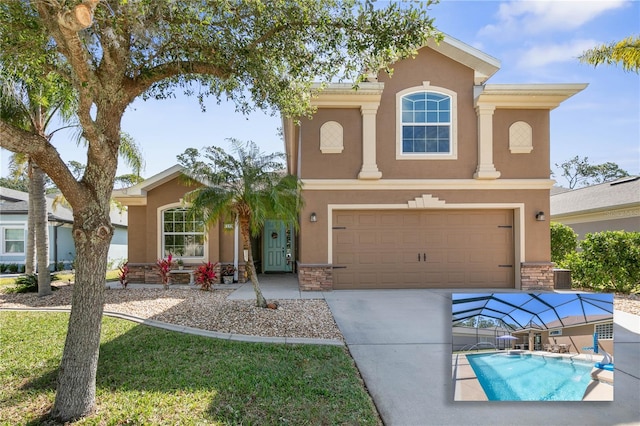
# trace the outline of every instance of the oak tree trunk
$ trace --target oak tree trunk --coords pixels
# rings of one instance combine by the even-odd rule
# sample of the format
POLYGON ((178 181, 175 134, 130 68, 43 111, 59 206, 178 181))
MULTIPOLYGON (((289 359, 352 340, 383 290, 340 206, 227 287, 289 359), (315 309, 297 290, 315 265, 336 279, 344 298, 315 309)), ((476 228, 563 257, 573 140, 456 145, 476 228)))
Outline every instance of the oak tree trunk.
POLYGON ((109 246, 113 231, 108 213, 95 201, 92 206, 78 213, 74 212, 74 221, 73 232, 76 251, 76 279, 73 290, 72 307, 62 360, 60 365, 55 403, 51 413, 52 418, 62 421, 71 421, 91 414, 95 409, 96 378, 105 288, 105 275, 109 246))
POLYGON ((52 294, 50 282, 49 263, 49 246, 46 195, 45 194, 45 174, 37 164, 32 163, 32 175, 31 179, 33 183, 31 189, 33 192, 29 194, 29 198, 32 202, 33 210, 29 213, 33 218, 35 233, 38 280, 38 296, 46 296, 52 294))

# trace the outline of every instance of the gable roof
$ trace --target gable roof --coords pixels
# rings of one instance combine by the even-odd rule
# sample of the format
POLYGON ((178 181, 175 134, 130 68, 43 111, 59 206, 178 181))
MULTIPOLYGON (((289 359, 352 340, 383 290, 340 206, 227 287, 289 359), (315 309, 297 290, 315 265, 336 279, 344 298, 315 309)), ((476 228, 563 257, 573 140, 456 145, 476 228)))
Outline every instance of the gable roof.
POLYGON ((429 40, 426 46, 474 70, 474 84, 479 85, 483 84, 500 69, 501 64, 499 60, 459 40, 449 35, 443 33, 444 39, 438 43, 432 39, 429 40))
POLYGON ((125 205, 146 205, 147 192, 168 182, 176 178, 182 174, 185 169, 180 165, 177 164, 139 183, 128 188, 119 189, 113 191, 112 196, 115 200, 125 205))
POLYGON ((598 212, 633 207, 640 207, 640 176, 631 176, 614 181, 585 187, 554 194, 550 196, 551 206, 551 213, 552 217, 561 217, 567 215, 598 212))

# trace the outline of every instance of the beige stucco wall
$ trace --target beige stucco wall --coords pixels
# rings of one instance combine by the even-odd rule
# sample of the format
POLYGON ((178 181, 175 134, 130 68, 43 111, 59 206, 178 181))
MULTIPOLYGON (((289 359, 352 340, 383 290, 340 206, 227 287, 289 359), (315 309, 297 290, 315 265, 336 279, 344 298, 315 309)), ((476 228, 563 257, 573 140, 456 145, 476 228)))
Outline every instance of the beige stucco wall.
POLYGON ((147 263, 147 251, 152 249, 152 247, 147 247, 146 232, 147 234, 147 227, 146 206, 128 206, 128 262, 133 263, 147 263))
POLYGON ((385 84, 377 116, 377 164, 384 178, 391 179, 411 178, 418 179, 471 178, 477 167, 477 118, 474 107, 473 93, 474 77, 473 70, 429 48, 422 48, 416 58, 403 60, 393 65, 393 73, 391 77, 384 73, 379 73, 379 81, 385 84), (457 93, 458 143, 458 160, 396 160, 396 93, 411 87, 422 86, 426 80, 431 86, 441 87, 457 93))
MULTIPOLYGON (((584 347, 591 347, 593 344, 593 335, 595 331, 595 324, 589 324, 580 326, 563 328, 561 336, 549 336, 549 331, 541 331, 542 344, 571 344, 570 352, 574 352, 590 354, 594 352, 590 350, 583 350, 584 347)), ((599 343, 606 352, 613 355, 614 347, 613 340, 607 340, 599 339, 599 343)), ((522 335, 519 333, 514 333, 514 335, 522 335)), ((536 332, 532 332, 532 340, 533 338, 533 334, 536 332)))
POLYGON ((346 179, 356 179, 362 164, 362 117, 359 108, 323 108, 318 110, 312 119, 303 119, 301 129, 303 148, 301 152, 301 177, 309 179, 331 178, 346 179), (343 153, 332 153, 328 154, 320 152, 320 127, 328 121, 336 121, 343 126, 344 148, 343 153))
POLYGON ((509 179, 550 178, 550 143, 549 110, 539 110, 497 109, 494 113, 493 122, 494 140, 493 153, 494 165, 501 174, 500 178, 509 179), (509 129, 512 124, 519 121, 524 121, 532 127, 533 149, 530 153, 511 153, 509 149, 509 129))

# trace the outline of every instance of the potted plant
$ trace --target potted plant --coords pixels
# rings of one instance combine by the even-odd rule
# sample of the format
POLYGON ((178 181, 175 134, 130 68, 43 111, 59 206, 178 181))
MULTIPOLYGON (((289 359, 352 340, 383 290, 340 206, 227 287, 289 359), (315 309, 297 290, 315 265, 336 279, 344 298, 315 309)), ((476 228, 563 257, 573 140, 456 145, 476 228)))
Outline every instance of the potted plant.
POLYGON ((176 262, 178 266, 179 271, 180 270, 183 270, 184 266, 184 263, 182 259, 180 257, 176 262))
POLYGON ((217 276, 215 270, 218 263, 212 264, 210 261, 199 266, 194 273, 195 277, 196 284, 200 286, 202 290, 208 291, 217 280, 217 276))
POLYGON ((231 284, 233 283, 234 275, 236 268, 231 264, 227 264, 222 266, 221 271, 222 278, 224 283, 227 284, 231 284))

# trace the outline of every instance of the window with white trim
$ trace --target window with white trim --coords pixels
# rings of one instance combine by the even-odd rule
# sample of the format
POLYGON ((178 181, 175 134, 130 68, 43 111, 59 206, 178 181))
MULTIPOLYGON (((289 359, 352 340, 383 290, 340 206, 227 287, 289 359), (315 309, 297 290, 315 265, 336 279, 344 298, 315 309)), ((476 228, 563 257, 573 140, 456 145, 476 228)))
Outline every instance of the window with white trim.
POLYGON ((204 253, 205 236, 206 228, 204 222, 200 219, 189 216, 187 209, 183 208, 170 208, 162 212, 162 252, 166 257, 170 253, 175 256, 190 258, 204 258, 204 253))
POLYGON ((22 227, 3 227, 2 230, 2 250, 3 254, 14 255, 25 254, 25 243, 26 239, 25 234, 25 229, 22 227))
POLYGON ((612 340, 613 338, 613 323, 607 323, 603 324, 596 324, 595 327, 595 331, 598 335, 598 339, 601 340, 612 340))
POLYGON ((397 159, 457 159, 456 112, 456 93, 443 88, 432 87, 426 82, 422 86, 403 90, 396 95, 397 118, 397 159))

